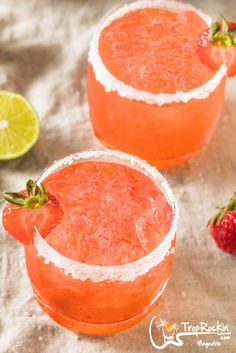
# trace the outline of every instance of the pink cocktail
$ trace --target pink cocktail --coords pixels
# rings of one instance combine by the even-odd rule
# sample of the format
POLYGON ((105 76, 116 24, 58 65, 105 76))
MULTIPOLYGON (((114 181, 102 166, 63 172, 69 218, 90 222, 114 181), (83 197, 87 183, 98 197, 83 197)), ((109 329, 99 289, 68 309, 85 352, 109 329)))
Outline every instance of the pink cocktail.
POLYGON ((215 128, 223 107, 227 67, 223 64, 216 70, 212 70, 202 62, 197 52, 200 38, 203 32, 208 28, 212 21, 210 17, 199 10, 190 5, 175 1, 159 0, 138 1, 124 6, 110 15, 101 23, 96 31, 92 40, 89 55, 88 82, 88 97, 92 126, 97 137, 105 146, 134 154, 156 166, 160 169, 174 166, 187 161, 197 154, 208 142, 215 128))
POLYGON ((64 326, 78 332, 93 334, 104 334, 122 330, 135 324, 148 314, 158 301, 166 286, 168 280, 175 247, 175 237, 177 216, 175 202, 171 191, 166 181, 156 170, 138 158, 115 151, 95 151, 75 154, 57 162, 47 169, 39 179, 57 199, 64 212, 61 222, 44 238, 36 231, 34 243, 25 247, 27 269, 36 298, 40 305, 51 317, 64 326))

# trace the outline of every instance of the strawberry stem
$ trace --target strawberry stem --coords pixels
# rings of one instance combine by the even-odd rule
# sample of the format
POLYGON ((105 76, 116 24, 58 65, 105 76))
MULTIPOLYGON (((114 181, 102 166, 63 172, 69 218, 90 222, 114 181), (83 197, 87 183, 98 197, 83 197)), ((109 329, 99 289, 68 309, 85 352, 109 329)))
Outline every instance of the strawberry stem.
POLYGON ((3 199, 4 199, 8 202, 22 207, 31 208, 29 209, 42 208, 48 201, 48 193, 45 186, 41 183, 37 183, 33 180, 29 179, 26 184, 26 189, 28 196, 27 198, 27 195, 23 193, 13 192, 7 192, 2 195, 3 199))
POLYGON ((227 21, 223 15, 220 15, 220 20, 212 23, 209 30, 211 44, 224 47, 228 47, 235 46, 236 44, 236 31, 235 33, 236 24, 227 21))
POLYGON ((217 207, 218 211, 218 213, 210 219, 207 225, 208 226, 213 224, 217 222, 220 222, 228 211, 232 211, 236 210, 236 192, 234 192, 232 197, 231 197, 229 202, 226 206, 221 208, 217 207))

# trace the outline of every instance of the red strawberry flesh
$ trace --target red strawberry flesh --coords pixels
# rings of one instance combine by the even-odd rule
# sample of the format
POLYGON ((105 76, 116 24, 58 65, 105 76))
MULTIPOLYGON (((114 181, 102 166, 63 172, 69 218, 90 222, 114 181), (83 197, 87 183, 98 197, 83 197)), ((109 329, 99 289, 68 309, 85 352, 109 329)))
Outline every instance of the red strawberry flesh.
POLYGON ((229 203, 226 207, 220 208, 218 213, 209 221, 210 227, 210 231, 218 247, 227 252, 231 254, 236 255, 236 193, 234 193, 229 203))
POLYGON ((47 192, 44 186, 42 187, 41 192, 35 186, 37 183, 30 181, 32 189, 31 191, 29 183, 27 189, 19 193, 7 193, 2 196, 8 201, 9 201, 3 209, 2 218, 3 225, 6 231, 16 239, 25 245, 32 243, 36 227, 42 236, 46 237, 49 232, 59 224, 63 215, 63 211, 56 198, 47 192))
POLYGON ((218 70, 222 64, 227 64, 227 73, 229 77, 236 75, 236 23, 226 21, 222 15, 220 21, 212 23, 211 27, 205 30, 202 34, 199 42, 198 49, 198 54, 202 62, 214 71, 218 70))

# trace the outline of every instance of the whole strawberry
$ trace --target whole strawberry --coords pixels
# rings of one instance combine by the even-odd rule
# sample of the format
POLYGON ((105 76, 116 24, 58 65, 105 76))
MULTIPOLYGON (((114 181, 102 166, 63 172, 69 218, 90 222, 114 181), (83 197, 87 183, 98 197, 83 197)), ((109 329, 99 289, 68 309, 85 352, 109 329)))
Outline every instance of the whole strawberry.
POLYGON ((209 221, 208 225, 210 225, 210 231, 218 247, 227 252, 231 254, 236 255, 236 191, 230 200, 228 205, 222 208, 219 208, 219 212, 209 221))

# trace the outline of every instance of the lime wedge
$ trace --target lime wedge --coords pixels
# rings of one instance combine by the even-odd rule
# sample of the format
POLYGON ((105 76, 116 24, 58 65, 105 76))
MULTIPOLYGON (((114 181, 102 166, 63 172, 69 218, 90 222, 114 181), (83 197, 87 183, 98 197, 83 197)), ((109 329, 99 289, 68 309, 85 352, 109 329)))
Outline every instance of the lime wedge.
POLYGON ((37 115, 30 103, 21 95, 11 92, 0 90, 0 161, 6 161, 18 158, 22 156, 28 152, 38 140, 40 129, 40 123, 37 115))

